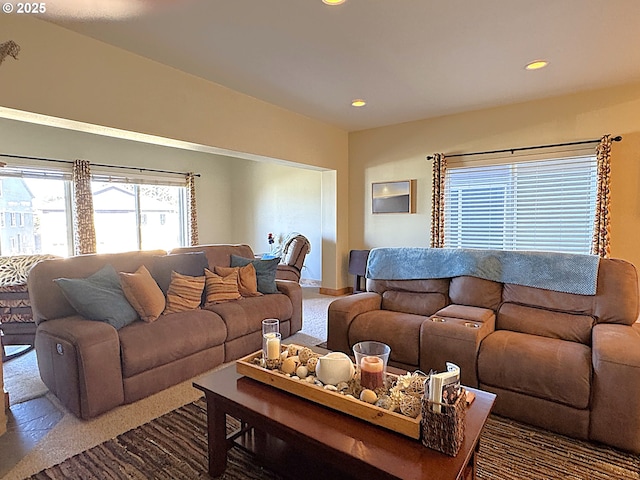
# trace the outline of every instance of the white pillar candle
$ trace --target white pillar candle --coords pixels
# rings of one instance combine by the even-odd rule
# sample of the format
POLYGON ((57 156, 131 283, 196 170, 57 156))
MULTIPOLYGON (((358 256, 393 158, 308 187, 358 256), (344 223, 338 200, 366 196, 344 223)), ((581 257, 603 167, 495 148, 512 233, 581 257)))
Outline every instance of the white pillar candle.
POLYGON ((280 336, 274 333, 269 333, 265 335, 267 347, 267 360, 278 360, 280 357, 280 336))

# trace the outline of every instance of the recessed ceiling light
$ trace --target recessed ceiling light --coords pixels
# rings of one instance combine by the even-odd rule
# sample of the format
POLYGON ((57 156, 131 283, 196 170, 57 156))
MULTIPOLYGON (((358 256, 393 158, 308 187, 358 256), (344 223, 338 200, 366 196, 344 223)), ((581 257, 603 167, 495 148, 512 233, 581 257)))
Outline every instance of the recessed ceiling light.
POLYGON ((328 5, 339 5, 343 3, 345 3, 346 0, 322 0, 323 2, 324 3, 328 5))
POLYGON ((361 107, 366 105, 366 101, 362 99, 356 99, 352 101, 351 105, 354 107, 361 107))
POLYGON ((526 70, 535 70, 543 68, 547 66, 549 62, 548 62, 544 60, 537 60, 527 64, 525 67, 526 70))

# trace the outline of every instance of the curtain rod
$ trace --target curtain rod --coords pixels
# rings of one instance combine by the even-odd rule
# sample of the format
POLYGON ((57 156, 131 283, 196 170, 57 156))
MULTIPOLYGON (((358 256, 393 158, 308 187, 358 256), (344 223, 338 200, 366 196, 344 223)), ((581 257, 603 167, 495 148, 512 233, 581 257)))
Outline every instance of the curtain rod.
MULTIPOLYGON (((153 169, 137 167, 131 167, 114 165, 102 164, 96 164, 94 163, 90 165, 92 166, 110 168, 115 168, 133 170, 144 172, 164 173, 166 174, 187 175, 187 173, 181 172, 153 169)), ((0 157, 5 157, 23 159, 37 160, 41 161, 62 163, 73 164, 74 162, 69 160, 53 159, 37 157, 24 156, 8 154, 0 154, 0 157)), ((199 174, 194 174, 194 176, 198 177, 202 176, 199 174)))
MULTIPOLYGON (((465 156, 479 155, 501 153, 512 153, 519 151, 531 150, 558 147, 579 145, 593 143, 597 143, 601 141, 601 139, 594 139, 592 140, 580 141, 534 146, 522 147, 507 149, 502 149, 498 150, 456 154, 448 155, 445 154, 445 158, 449 158, 465 156)), ((622 141, 622 136, 618 136, 611 138, 612 141, 617 142, 622 141)), ((425 158, 430 161, 434 158, 431 154, 425 158)))

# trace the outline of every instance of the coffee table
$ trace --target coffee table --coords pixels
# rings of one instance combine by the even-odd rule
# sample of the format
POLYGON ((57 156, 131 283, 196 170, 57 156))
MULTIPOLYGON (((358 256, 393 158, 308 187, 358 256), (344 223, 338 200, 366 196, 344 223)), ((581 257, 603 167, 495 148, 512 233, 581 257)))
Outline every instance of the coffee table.
POLYGON ((433 480, 472 479, 476 478, 476 460, 481 432, 495 401, 495 394, 472 389, 476 397, 466 414, 465 437, 458 455, 451 457, 423 446, 421 442, 309 401, 237 373, 235 363, 220 370, 203 376, 193 383, 194 387, 204 392, 207 405, 209 474, 213 477, 221 476, 226 469, 228 449, 237 446, 251 451, 267 467, 288 478, 299 479, 429 479, 433 480), (226 433, 226 415, 232 416, 242 421, 241 430, 229 438, 226 433))

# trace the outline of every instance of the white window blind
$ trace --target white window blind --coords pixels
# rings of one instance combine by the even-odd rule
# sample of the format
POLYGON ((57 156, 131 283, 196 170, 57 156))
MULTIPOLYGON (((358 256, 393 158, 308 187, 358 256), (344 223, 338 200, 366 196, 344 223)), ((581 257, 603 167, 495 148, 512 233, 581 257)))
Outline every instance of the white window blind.
POLYGON ((498 165, 451 168, 447 170, 445 186, 445 246, 452 248, 485 248, 489 249, 550 251, 589 254, 592 238, 596 196, 596 159, 594 155, 557 159, 529 161, 498 165))

